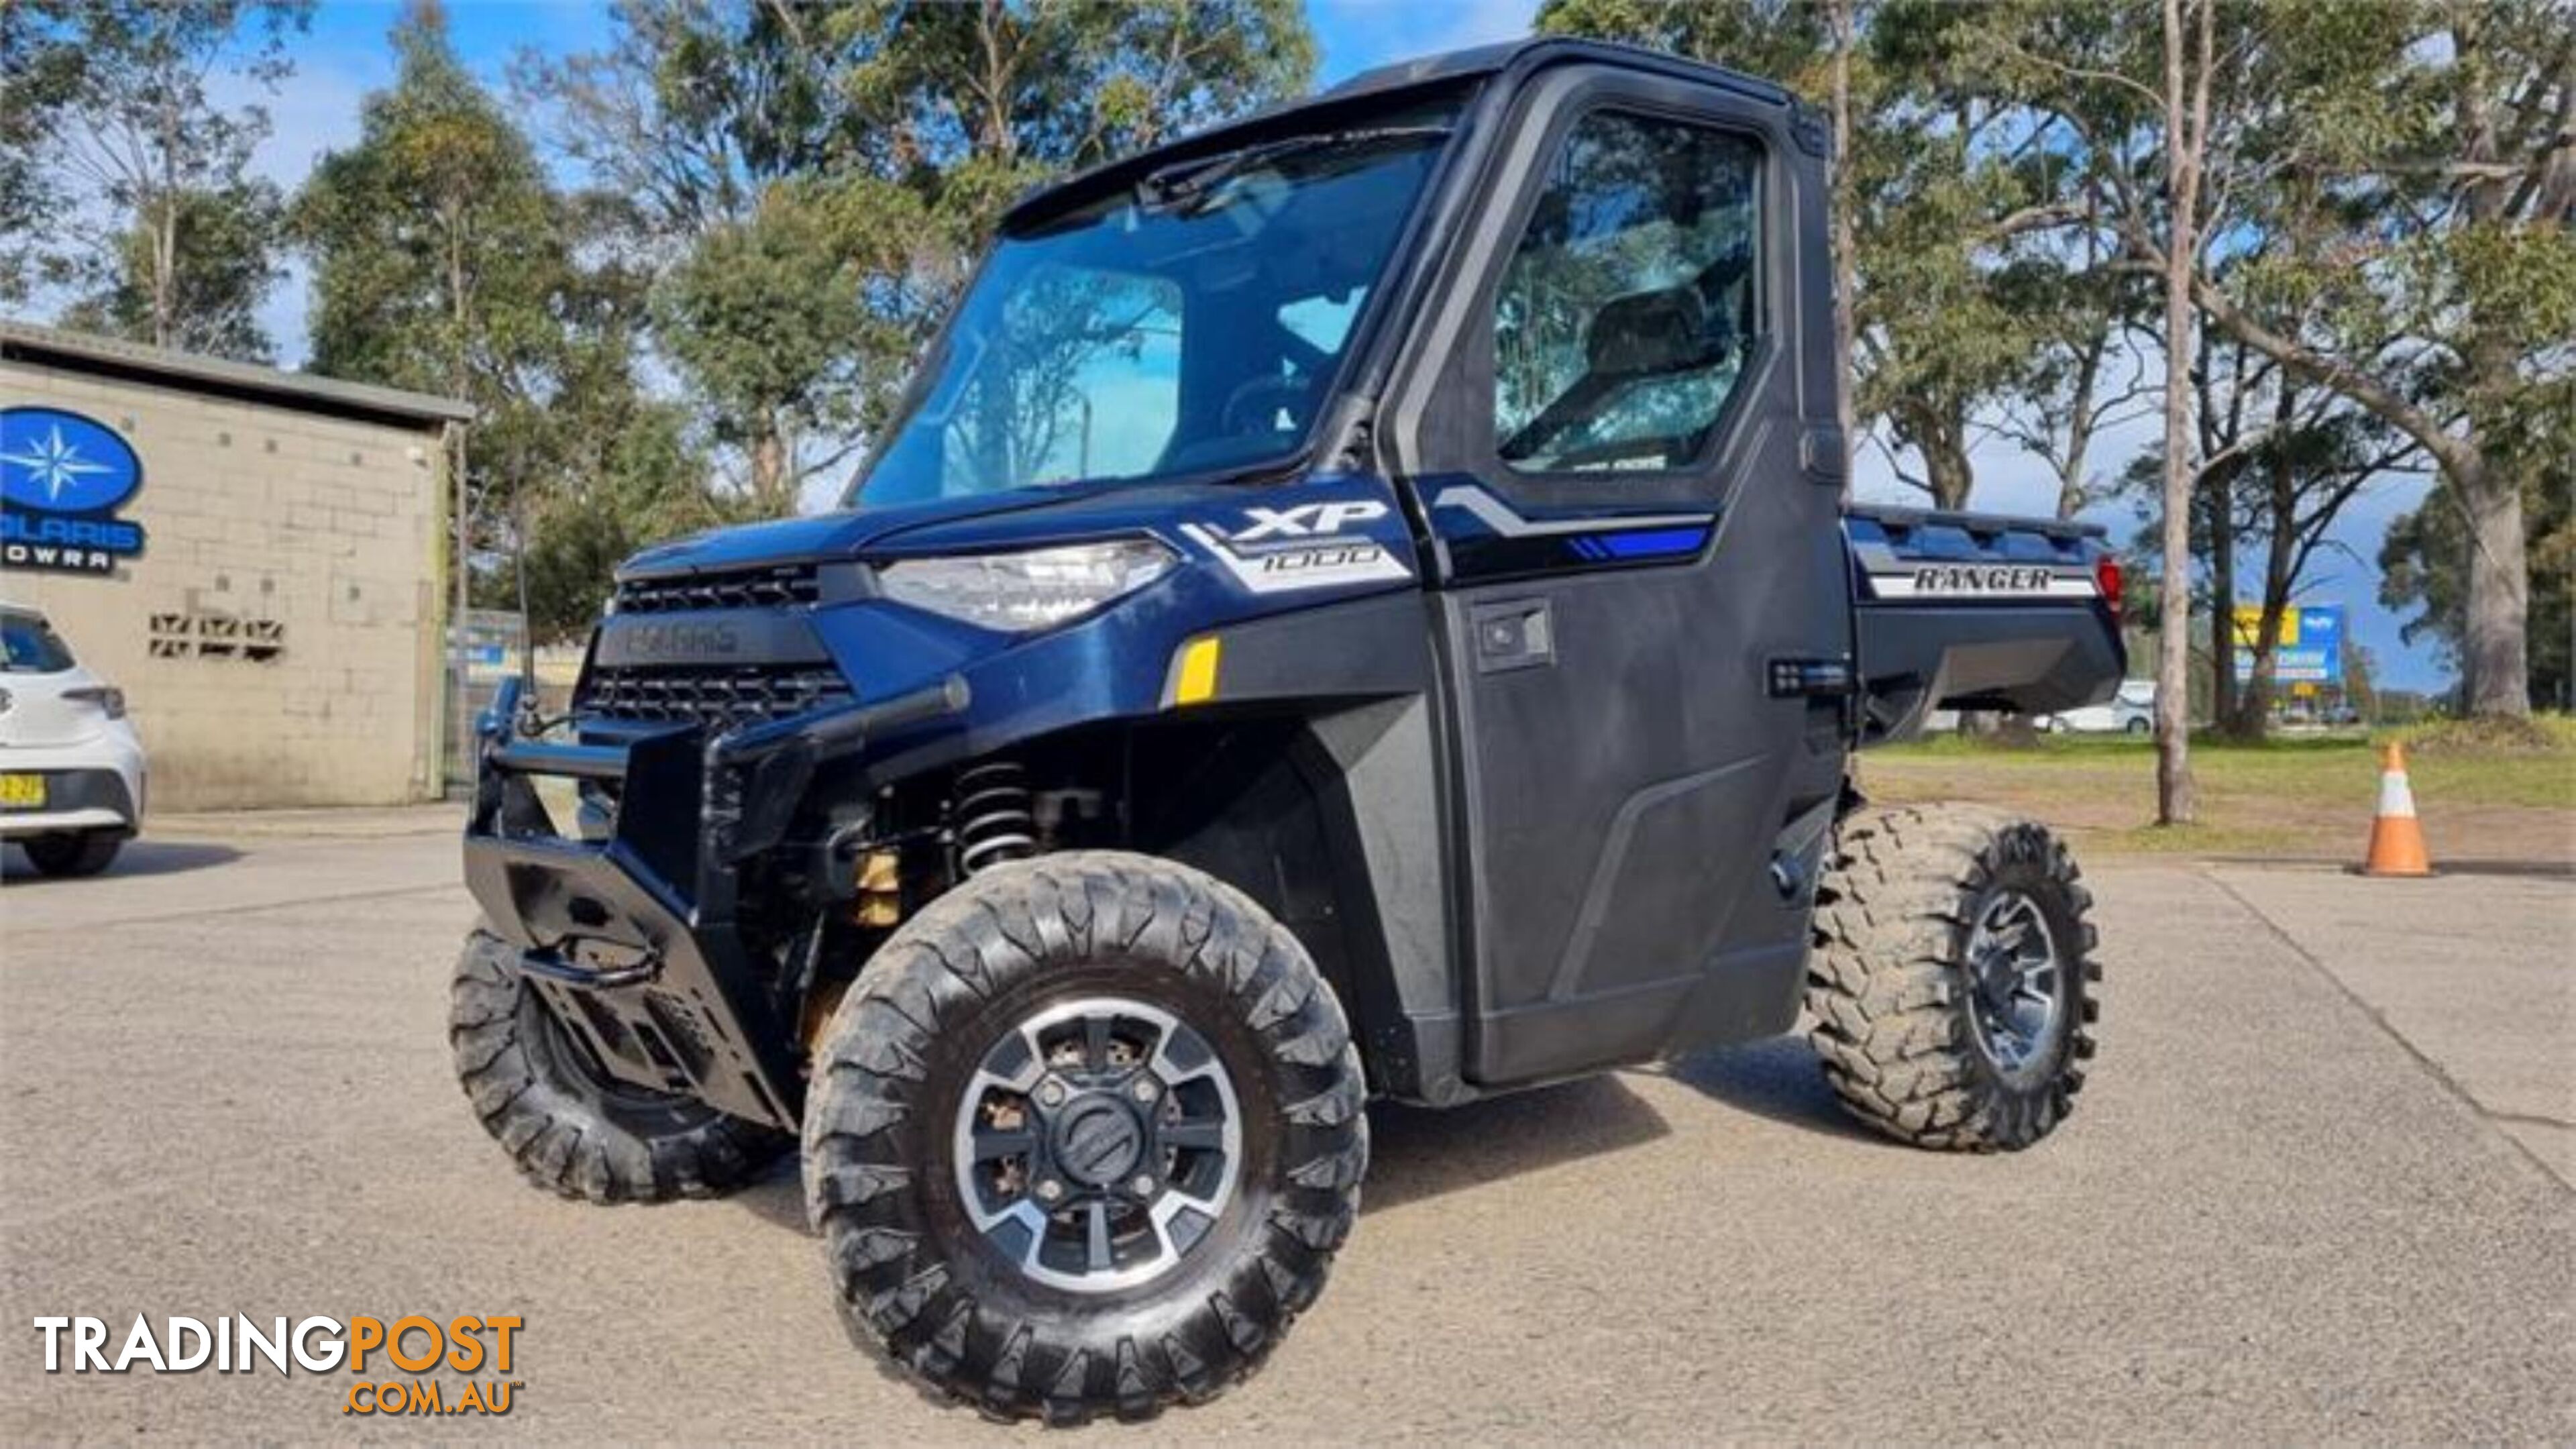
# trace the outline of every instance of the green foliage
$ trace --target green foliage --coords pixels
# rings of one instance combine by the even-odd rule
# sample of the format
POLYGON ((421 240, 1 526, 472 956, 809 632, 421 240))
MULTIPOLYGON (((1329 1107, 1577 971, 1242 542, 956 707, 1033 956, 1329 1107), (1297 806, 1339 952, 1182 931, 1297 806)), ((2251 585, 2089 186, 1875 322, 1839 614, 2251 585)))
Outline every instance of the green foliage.
POLYGON ((860 180, 826 192, 784 181, 771 185, 749 217, 711 227, 660 286, 655 313, 665 348, 706 410, 712 439, 751 457, 751 499, 756 512, 774 516, 795 510, 794 480, 846 452, 829 450, 793 467, 804 438, 846 439, 881 419, 926 309, 890 297, 905 286, 905 241, 927 223, 918 197, 901 188, 860 180))
POLYGON ((921 5, 865 0, 792 7, 710 0, 621 0, 604 50, 520 69, 520 91, 549 112, 556 143, 604 184, 636 203, 625 246, 669 265, 654 302, 655 338, 697 407, 700 435, 734 461, 748 507, 763 515, 791 511, 806 479, 841 465, 883 419, 921 345, 1008 203, 1047 178, 1301 89, 1311 70, 1314 46, 1295 0, 1252 0, 921 5))
MULTIPOLYGON (((184 350, 247 360, 267 359, 274 347, 259 321, 257 309, 283 270, 278 263, 285 204, 273 184, 254 178, 221 193, 185 192, 173 198, 171 298, 175 313, 168 345, 184 350)), ((71 328, 146 342, 156 339, 153 280, 158 270, 155 226, 137 223, 120 236, 104 286, 73 303, 60 320, 71 328)))
POLYGON ((438 10, 422 5, 405 14, 392 35, 399 62, 393 85, 364 99, 359 143, 323 158, 296 203, 295 230, 316 261, 310 325, 313 370, 467 398, 486 410, 508 407, 527 392, 519 364, 559 331, 551 306, 571 270, 563 214, 528 140, 456 60, 438 10))
POLYGON ((478 603, 515 605, 516 560, 525 559, 532 618, 540 636, 573 630, 596 616, 613 562, 646 538, 716 521, 718 511, 705 492, 706 462, 688 440, 681 410, 646 397, 637 377, 652 274, 645 265, 598 259, 632 210, 622 199, 558 194, 524 133, 456 59, 437 8, 419 4, 402 18, 392 37, 400 61, 394 85, 365 99, 358 144, 324 158, 294 206, 293 225, 314 263, 311 339, 316 371, 469 399, 479 411, 468 442, 468 548, 478 603))
POLYGON ((309 23, 310 1, 17 0, 0 8, 0 53, 9 69, 0 104, 0 300, 23 304, 42 291, 69 289, 80 295, 66 321, 169 347, 264 359, 269 345, 251 318, 278 272, 272 262, 278 201, 275 189, 246 175, 251 152, 270 130, 263 107, 219 105, 216 93, 232 79, 271 91, 291 73, 288 39, 309 23))

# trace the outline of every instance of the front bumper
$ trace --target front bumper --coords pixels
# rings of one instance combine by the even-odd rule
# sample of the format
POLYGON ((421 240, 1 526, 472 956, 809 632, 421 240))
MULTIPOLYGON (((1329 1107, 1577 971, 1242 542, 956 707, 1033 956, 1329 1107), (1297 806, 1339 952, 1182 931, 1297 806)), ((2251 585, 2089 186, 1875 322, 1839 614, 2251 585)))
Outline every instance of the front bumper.
POLYGON ((519 974, 611 1075, 638 1088, 697 1097, 735 1116, 795 1130, 803 1101, 794 1031, 804 983, 756 963, 738 928, 736 887, 740 862, 779 842, 817 766, 858 752, 874 736, 962 713, 967 704, 964 681, 951 677, 940 685, 873 705, 849 705, 709 736, 699 725, 670 726, 612 743, 552 744, 520 733, 518 683, 508 681, 481 722, 476 787, 463 845, 466 881, 493 930, 516 950, 519 974), (613 783, 620 803, 607 839, 596 842, 564 836, 539 800, 534 781, 548 775, 613 783))

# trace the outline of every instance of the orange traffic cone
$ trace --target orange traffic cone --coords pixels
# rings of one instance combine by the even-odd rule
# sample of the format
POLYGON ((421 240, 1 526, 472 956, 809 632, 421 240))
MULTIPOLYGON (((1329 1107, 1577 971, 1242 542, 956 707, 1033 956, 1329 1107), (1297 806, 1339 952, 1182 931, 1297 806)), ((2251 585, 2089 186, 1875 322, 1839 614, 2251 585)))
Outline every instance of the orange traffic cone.
POLYGON ((2433 874, 2411 792, 2402 746, 2393 740, 2386 747, 2377 809, 2362 874, 2376 876, 2422 877, 2433 874))

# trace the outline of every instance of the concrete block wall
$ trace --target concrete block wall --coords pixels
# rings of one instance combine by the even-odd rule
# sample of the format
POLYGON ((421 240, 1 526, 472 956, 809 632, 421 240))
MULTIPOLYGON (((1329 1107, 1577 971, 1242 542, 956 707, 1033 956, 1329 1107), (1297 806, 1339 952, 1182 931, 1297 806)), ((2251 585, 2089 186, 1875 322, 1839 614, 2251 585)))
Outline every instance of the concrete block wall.
POLYGON ((0 403, 67 407, 119 431, 143 460, 143 488, 118 511, 147 529, 146 551, 109 578, 12 569, 0 577, 0 597, 43 607, 82 662, 124 689, 150 756, 153 811, 402 803, 440 792, 442 537, 447 470, 438 427, 362 421, 13 360, 0 361, 0 403), (272 623, 283 632, 273 659, 156 657, 152 621, 162 615, 272 623))

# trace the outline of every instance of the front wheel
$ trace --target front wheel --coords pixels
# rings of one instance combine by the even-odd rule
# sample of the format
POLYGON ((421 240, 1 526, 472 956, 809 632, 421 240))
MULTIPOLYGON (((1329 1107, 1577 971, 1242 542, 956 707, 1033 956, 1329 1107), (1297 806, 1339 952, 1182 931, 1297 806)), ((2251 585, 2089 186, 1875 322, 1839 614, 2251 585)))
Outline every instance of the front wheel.
POLYGON ((1831 868, 1820 886, 1807 993, 1814 1043, 1831 1086, 1848 1110, 1877 1129, 1915 1145, 1965 1151, 2019 1150, 2045 1137, 2068 1115, 2094 1048, 2095 931, 2087 919, 2091 901, 2070 854, 2044 825, 1972 807, 1943 805, 1864 810, 1839 826, 1831 868))
POLYGON ((1132 1418, 1212 1396, 1253 1371, 1317 1294, 1355 1216, 1367 1151, 1362 1072, 1340 1005, 1296 940, 1241 894, 1195 870, 1144 856, 1088 851, 993 867, 933 903, 878 950, 838 1008, 816 1059, 804 1135, 807 1197, 851 1332, 943 1391, 998 1416, 1078 1423, 1104 1412, 1132 1418))

